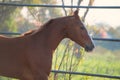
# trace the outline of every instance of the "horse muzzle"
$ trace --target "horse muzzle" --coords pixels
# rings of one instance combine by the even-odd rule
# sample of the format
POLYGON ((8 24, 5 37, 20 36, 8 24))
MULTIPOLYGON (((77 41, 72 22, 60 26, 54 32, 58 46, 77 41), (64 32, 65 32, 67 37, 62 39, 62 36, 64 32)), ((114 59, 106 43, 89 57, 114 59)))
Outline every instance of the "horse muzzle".
POLYGON ((92 43, 91 45, 86 45, 85 47, 85 51, 89 52, 93 50, 95 47, 92 43))

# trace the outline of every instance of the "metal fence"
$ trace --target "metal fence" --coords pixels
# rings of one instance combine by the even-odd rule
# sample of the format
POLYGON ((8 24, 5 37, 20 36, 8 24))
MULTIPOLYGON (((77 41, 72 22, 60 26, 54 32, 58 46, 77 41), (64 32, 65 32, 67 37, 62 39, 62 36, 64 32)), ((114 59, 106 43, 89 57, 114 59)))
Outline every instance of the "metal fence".
MULTIPOLYGON (((1 6, 17 6, 21 7, 25 6, 32 7, 43 7, 58 8, 64 8, 62 7, 67 8, 84 8, 99 9, 120 9, 120 6, 74 6, 64 5, 66 6, 60 5, 50 5, 36 4, 23 4, 9 3, 0 3, 1 6)), ((107 78, 120 79, 120 76, 113 76, 109 75, 95 74, 88 73, 76 72, 61 71, 52 70, 51 72, 56 73, 66 74, 81 75, 87 76, 102 77, 107 78)), ((116 39, 102 38, 93 38, 93 40, 109 41, 118 42, 120 42, 120 39, 116 39)), ((19 35, 22 33, 18 33, 4 32, 0 32, 0 34, 7 35, 19 35)))
POLYGON ((57 8, 64 8, 62 7, 67 8, 85 8, 98 9, 120 9, 120 6, 76 6, 64 5, 65 6, 61 5, 51 5, 37 4, 23 4, 9 3, 0 3, 0 5, 7 6, 17 6, 21 7, 25 6, 30 7, 47 7, 54 8, 52 7, 57 8))
MULTIPOLYGON (((120 42, 120 39, 107 38, 91 38, 94 40, 107 41, 109 41, 120 42)), ((21 35, 23 33, 18 33, 6 32, 0 32, 0 34, 7 35, 21 35)))

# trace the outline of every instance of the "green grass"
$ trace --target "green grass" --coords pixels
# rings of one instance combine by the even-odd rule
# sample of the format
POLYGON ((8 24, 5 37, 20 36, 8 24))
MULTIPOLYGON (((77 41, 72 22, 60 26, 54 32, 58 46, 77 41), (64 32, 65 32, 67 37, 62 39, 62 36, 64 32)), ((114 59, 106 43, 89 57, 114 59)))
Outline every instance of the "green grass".
POLYGON ((108 74, 120 74, 120 64, 119 66, 120 60, 116 59, 115 60, 115 56, 111 54, 108 53, 104 54, 96 54, 98 53, 94 54, 88 54, 90 53, 86 54, 85 59, 84 57, 83 63, 78 66, 80 66, 82 67, 78 70, 88 72, 98 73, 102 73, 105 74, 103 73, 108 74))
MULTIPOLYGON (((72 71, 81 72, 87 73, 98 74, 103 74, 115 76, 120 76, 120 57, 119 57, 117 52, 116 54, 114 50, 114 52, 103 48, 97 47, 95 51, 91 53, 86 53, 83 58, 82 60, 81 58, 81 60, 77 58, 75 57, 77 56, 71 55, 71 52, 73 51, 66 52, 65 58, 64 59, 62 63, 63 63, 60 69, 58 70, 65 70, 69 71, 69 68, 68 68, 70 64, 71 56, 75 56, 74 57, 72 65, 73 64, 72 66, 77 68, 76 69, 72 71), (74 63, 79 61, 80 60, 80 61, 79 64, 80 65, 75 66, 74 63), (69 58, 68 60, 67 58, 68 58, 69 58), (66 58, 67 60, 66 62, 66 58), (65 66, 67 67, 64 67, 65 66)), ((116 80, 120 80, 120 79, 115 79, 105 78, 95 77, 87 76, 75 75, 69 76, 71 75, 65 74, 58 74, 57 76, 57 80, 116 80), (70 78, 71 76, 71 79, 70 78)), ((64 45, 60 45, 59 48, 59 50, 54 54, 53 61, 53 66, 55 66, 54 63, 56 59, 55 60, 56 56, 57 53, 57 61, 59 61, 56 64, 57 67, 53 67, 53 69, 58 69, 61 59, 62 55, 63 57, 63 52, 64 50, 62 49, 66 47, 64 45)), ((69 49, 69 50, 73 50, 71 49, 73 48, 69 49)), ((54 75, 53 73, 52 75, 54 75)))
MULTIPOLYGON (((120 76, 120 67, 119 63, 120 65, 120 60, 116 59, 115 55, 111 54, 112 53, 101 54, 97 53, 91 54, 87 53, 89 54, 86 54, 84 59, 82 63, 82 64, 79 65, 78 72, 92 73, 95 74, 104 74, 116 76, 120 76)), ((87 77, 86 75, 87 79, 82 79, 80 78, 84 78, 84 76, 82 77, 78 77, 80 76, 76 77, 77 78, 80 80, 81 79, 82 80, 113 80, 115 79, 103 78, 91 77, 87 77)), ((76 80, 78 79, 74 79, 72 80, 76 80)))

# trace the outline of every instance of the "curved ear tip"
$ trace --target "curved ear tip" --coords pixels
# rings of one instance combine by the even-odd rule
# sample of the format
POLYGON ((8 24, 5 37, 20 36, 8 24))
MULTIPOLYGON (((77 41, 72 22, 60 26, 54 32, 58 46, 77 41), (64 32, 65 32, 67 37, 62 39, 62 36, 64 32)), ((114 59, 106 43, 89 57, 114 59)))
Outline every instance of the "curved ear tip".
POLYGON ((74 13, 74 15, 78 15, 79 10, 76 10, 74 13))

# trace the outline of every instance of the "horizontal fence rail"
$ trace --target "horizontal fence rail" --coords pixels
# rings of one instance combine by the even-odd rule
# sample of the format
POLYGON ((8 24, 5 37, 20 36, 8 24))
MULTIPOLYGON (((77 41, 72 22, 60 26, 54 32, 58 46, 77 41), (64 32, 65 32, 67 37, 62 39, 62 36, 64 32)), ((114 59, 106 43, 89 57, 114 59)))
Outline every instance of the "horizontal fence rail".
POLYGON ((98 9, 96 8, 103 9, 120 9, 120 6, 77 6, 65 5, 66 6, 60 5, 48 5, 44 4, 46 5, 42 4, 25 4, 11 3, 0 3, 1 6, 17 6, 21 7, 25 6, 32 7, 47 7, 51 8, 49 7, 54 8, 52 7, 60 8, 64 8, 62 7, 67 8, 85 8, 98 9))
POLYGON ((93 40, 97 40, 104 41, 109 41, 120 42, 120 39, 107 38, 93 38, 93 40))
POLYGON ((7 32, 0 32, 0 34, 5 35, 21 35, 23 33, 19 33, 7 32))
MULTIPOLYGON (((109 41, 120 42, 120 39, 116 39, 106 38, 91 38, 94 40, 107 41, 109 41)), ((23 33, 18 33, 6 32, 0 32, 0 34, 5 35, 21 35, 23 33)))
POLYGON ((67 74, 78 75, 91 76, 98 77, 109 78, 120 79, 120 76, 115 76, 107 75, 97 74, 85 73, 79 72, 75 72, 63 71, 52 70, 51 72, 56 73, 67 74))
MULTIPOLYGON (((44 4, 46 5, 42 4, 25 4, 11 3, 0 3, 0 6, 10 6, 23 7, 23 6, 30 7, 42 7, 57 8, 64 8, 62 7, 67 8, 83 8, 98 9, 120 9, 120 6, 78 6, 64 5, 66 6, 60 5, 48 5, 44 4)), ((111 78, 116 79, 120 79, 120 76, 114 76, 108 75, 98 74, 84 73, 80 72, 76 72, 62 71, 53 70, 50 72, 56 73, 67 74, 78 75, 91 76, 96 77, 111 78)), ((120 39, 116 39, 102 38, 93 38, 93 40, 107 41, 120 42, 120 39)), ((21 35, 21 33, 17 33, 5 32, 0 32, 0 34, 7 35, 21 35)))

